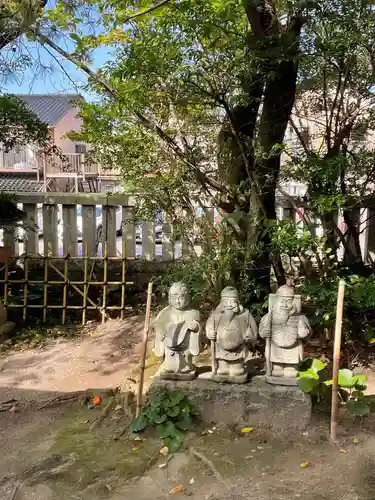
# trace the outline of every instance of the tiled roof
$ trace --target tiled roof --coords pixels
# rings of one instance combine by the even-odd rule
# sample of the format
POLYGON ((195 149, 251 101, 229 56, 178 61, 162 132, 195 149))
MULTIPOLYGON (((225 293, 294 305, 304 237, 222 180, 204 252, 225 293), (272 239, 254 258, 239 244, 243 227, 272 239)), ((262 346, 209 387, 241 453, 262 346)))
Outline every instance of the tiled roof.
POLYGON ((32 94, 28 95, 15 95, 20 99, 21 99, 26 105, 40 120, 48 125, 54 125, 59 122, 74 105, 75 101, 83 99, 80 95, 76 94, 32 94))
POLYGON ((8 177, 4 176, 0 176, 0 192, 36 192, 40 191, 43 186, 43 182, 32 181, 27 179, 8 177))

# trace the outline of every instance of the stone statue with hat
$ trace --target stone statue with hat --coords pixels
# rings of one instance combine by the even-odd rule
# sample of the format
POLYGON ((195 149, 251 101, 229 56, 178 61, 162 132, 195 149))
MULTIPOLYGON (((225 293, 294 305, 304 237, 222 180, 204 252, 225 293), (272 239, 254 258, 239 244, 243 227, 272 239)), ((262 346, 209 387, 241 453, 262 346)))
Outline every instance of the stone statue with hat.
POLYGON ((301 313, 301 296, 295 293, 294 288, 288 285, 283 285, 277 290, 276 294, 270 294, 269 299, 269 312, 260 320, 259 331, 260 337, 266 339, 266 382, 279 385, 297 385, 297 367, 299 363, 303 358, 303 342, 311 332, 311 328, 307 317, 301 313))
POLYGON ((155 347, 154 351, 157 356, 162 358, 163 362, 158 373, 161 378, 177 380, 192 380, 195 376, 196 369, 192 362, 192 357, 199 354, 201 346, 201 337, 200 314, 198 310, 188 308, 189 300, 189 296, 187 288, 184 283, 173 283, 169 291, 169 305, 160 312, 154 321, 153 326, 155 333, 155 347))
POLYGON ((212 359, 212 372, 209 377, 218 382, 243 383, 247 381, 247 374, 245 371, 245 362, 248 352, 247 346, 249 343, 255 345, 257 338, 257 326, 254 319, 247 309, 244 309, 240 303, 237 290, 233 287, 227 287, 222 291, 220 304, 211 314, 208 319, 206 326, 206 332, 207 338, 211 341, 212 359))

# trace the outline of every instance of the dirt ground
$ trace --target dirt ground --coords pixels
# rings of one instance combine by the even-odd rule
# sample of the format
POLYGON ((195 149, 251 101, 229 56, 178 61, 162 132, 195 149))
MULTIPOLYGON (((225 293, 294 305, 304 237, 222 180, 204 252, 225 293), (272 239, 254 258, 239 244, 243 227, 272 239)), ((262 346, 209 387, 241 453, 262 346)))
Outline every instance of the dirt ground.
MULTIPOLYGON (((186 439, 182 450, 174 455, 165 467, 166 459, 159 454, 160 441, 148 434, 139 442, 127 429, 129 418, 124 410, 122 393, 111 396, 105 389, 123 386, 131 387, 133 378, 137 378, 137 370, 143 321, 136 317, 123 322, 113 321, 79 338, 51 343, 43 348, 12 350, 0 355, 0 404, 11 399, 17 400, 11 410, 0 412, 0 500, 158 500, 188 496, 194 500, 222 500, 227 499, 282 500, 293 499, 322 500, 375 500, 375 416, 363 421, 341 420, 338 444, 331 444, 328 439, 329 420, 326 414, 314 413, 310 426, 305 432, 289 436, 274 436, 256 427, 251 433, 241 436, 236 429, 216 428, 207 429, 197 426, 186 439), (70 392, 93 389, 104 398, 100 407, 89 410, 81 399, 41 408, 47 401, 70 392), (108 402, 112 402, 108 414, 100 424, 92 426, 108 402), (171 495, 170 490, 181 483, 186 490, 182 493, 171 495), (300 467, 303 462, 310 462, 306 468, 300 467), (199 457, 191 453, 192 449, 198 451, 199 457)), ((148 381, 156 369, 155 361, 150 357, 147 370, 148 381)), ((369 371, 369 388, 375 387, 373 374, 369 371)))

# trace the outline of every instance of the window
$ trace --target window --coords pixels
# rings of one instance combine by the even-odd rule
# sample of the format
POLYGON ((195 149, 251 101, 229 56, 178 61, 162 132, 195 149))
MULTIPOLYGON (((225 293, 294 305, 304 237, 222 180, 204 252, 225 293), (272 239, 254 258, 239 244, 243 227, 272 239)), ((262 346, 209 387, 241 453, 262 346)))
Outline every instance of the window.
POLYGON ((78 154, 85 154, 87 152, 87 148, 85 144, 76 144, 75 147, 75 152, 78 154))

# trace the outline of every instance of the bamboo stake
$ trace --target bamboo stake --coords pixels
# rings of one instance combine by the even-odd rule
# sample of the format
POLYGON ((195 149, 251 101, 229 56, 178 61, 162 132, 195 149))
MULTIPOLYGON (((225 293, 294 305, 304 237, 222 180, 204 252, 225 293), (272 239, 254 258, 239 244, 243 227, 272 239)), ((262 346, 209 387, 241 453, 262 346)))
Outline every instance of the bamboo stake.
POLYGON ((25 257, 24 262, 24 276, 25 280, 24 285, 24 298, 23 303, 24 301, 23 308, 23 321, 25 322, 27 318, 27 308, 28 288, 28 261, 27 257, 25 257))
POLYGON ((83 300, 82 319, 82 325, 86 325, 87 302, 88 286, 88 255, 88 245, 86 240, 85 244, 84 255, 85 255, 84 266, 84 291, 83 300))
POLYGON ((124 320, 125 310, 125 293, 126 265, 126 245, 124 237, 122 240, 122 276, 121 297, 121 320, 124 320))
POLYGON ((68 282, 68 253, 65 257, 64 266, 64 278, 63 299, 62 320, 62 324, 65 325, 66 321, 66 312, 67 302, 68 282))
POLYGON ((148 286, 147 297, 146 312, 144 328, 141 357, 140 362, 140 375, 138 389, 137 400, 136 413, 136 417, 138 417, 142 408, 142 398, 144 379, 145 364, 147 348, 148 336, 150 325, 150 317, 151 307, 152 293, 153 283, 149 282, 148 286))
POLYGON ((332 389, 331 418, 331 432, 330 436, 332 441, 336 441, 337 435, 337 431, 338 399, 338 374, 340 362, 341 339, 342 333, 342 328, 343 306, 344 301, 345 281, 340 279, 338 290, 338 294, 336 310, 336 320, 334 341, 333 364, 332 389))
POLYGON ((9 264, 9 260, 7 259, 5 263, 4 278, 4 307, 7 307, 8 305, 8 280, 9 264))
POLYGON ((48 293, 48 256, 46 256, 44 260, 44 288, 43 309, 43 323, 46 323, 47 317, 47 313, 48 293))
POLYGON ((108 265, 108 250, 107 241, 105 241, 104 246, 104 259, 103 280, 103 294, 102 315, 102 324, 106 323, 105 322, 106 316, 107 294, 108 284, 107 285, 108 265))

